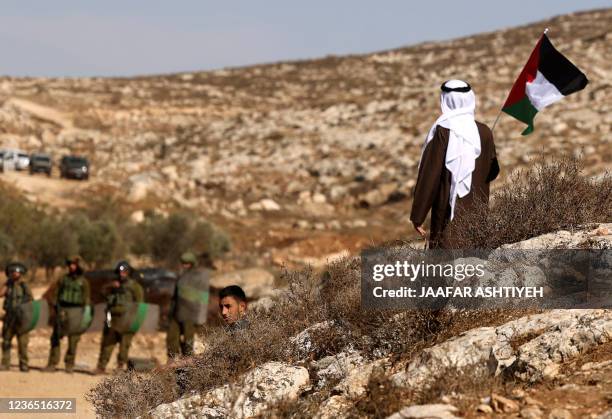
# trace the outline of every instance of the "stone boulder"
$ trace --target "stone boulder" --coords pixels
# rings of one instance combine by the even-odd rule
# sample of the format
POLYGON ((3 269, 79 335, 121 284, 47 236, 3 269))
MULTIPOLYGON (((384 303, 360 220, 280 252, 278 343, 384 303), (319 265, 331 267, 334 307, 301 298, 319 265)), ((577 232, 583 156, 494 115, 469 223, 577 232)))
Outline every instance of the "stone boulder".
POLYGON ((429 404, 427 405, 418 405, 406 407, 388 417, 387 419, 417 419, 421 418, 434 419, 458 419, 458 417, 453 414, 459 411, 457 408, 451 405, 443 404, 429 404))
POLYGON ((255 202, 249 205, 248 209, 252 211, 278 211, 281 209, 280 205, 273 200, 271 199, 262 199, 261 201, 255 202))
POLYGON ((141 173, 143 174, 132 175, 128 180, 128 189, 129 187, 127 198, 130 202, 135 202, 139 201, 143 199, 152 191, 158 186, 158 176, 153 173, 141 173))

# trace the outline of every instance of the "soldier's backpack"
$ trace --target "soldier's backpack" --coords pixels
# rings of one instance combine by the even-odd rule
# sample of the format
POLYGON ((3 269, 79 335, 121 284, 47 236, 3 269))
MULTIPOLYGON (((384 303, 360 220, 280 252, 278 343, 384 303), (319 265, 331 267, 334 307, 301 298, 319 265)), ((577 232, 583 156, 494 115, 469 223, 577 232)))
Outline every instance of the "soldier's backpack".
POLYGON ((206 323, 208 312, 210 270, 192 270, 182 275, 177 282, 177 296, 175 312, 176 318, 179 322, 184 322, 188 321, 198 325, 206 323))
POLYGON ((22 334, 27 333, 35 329, 44 327, 48 325, 50 316, 48 303, 45 299, 31 301, 20 305, 19 304, 16 315, 16 326, 18 334, 22 334))
POLYGON ((126 312, 119 316, 111 316, 110 328, 122 334, 125 333, 134 333, 138 332, 145 333, 153 333, 157 331, 159 326, 160 307, 158 305, 143 303, 127 303, 126 312))

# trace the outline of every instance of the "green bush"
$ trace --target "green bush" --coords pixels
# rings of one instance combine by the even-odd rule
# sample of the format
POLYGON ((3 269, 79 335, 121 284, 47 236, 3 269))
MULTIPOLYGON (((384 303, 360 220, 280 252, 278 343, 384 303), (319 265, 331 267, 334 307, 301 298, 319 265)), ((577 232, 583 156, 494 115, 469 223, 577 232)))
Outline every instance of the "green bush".
POLYGON ((178 212, 165 217, 161 215, 149 215, 142 224, 136 227, 132 240, 132 252, 139 255, 148 255, 154 260, 171 267, 175 265, 181 254, 189 250, 193 251, 201 258, 209 257, 214 258, 218 257, 229 250, 231 245, 229 238, 225 233, 215 226, 205 221, 195 219, 194 215, 178 212))
POLYGON ((37 224, 33 234, 30 238, 29 250, 31 251, 31 256, 37 265, 45 268, 47 279, 51 279, 52 272, 55 267, 63 265, 67 255, 78 253, 78 237, 67 222, 55 216, 46 216, 37 224))
POLYGON ((105 264, 110 263, 117 255, 117 251, 120 246, 120 238, 115 224, 112 220, 104 219, 97 221, 92 221, 83 214, 77 214, 67 220, 68 223, 77 236, 79 254, 88 265, 99 268, 105 264))

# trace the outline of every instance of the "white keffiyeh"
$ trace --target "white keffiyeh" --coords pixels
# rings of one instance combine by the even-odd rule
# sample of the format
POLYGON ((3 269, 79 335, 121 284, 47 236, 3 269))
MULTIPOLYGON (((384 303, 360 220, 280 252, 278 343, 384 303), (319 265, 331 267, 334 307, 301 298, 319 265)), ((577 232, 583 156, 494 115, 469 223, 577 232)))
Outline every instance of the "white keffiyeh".
POLYGON ((431 127, 423 147, 423 152, 434 135, 436 127, 439 125, 450 130, 449 140, 445 160, 445 166, 451 174, 451 184, 449 200, 451 211, 450 219, 454 219, 454 210, 457 197, 462 198, 470 192, 473 172, 475 168, 475 161, 481 153, 481 145, 479 133, 474 117, 475 107, 475 95, 467 83, 460 80, 451 80, 444 83, 441 98, 441 104, 442 114, 431 127), (469 91, 453 91, 452 89, 468 90, 469 91))

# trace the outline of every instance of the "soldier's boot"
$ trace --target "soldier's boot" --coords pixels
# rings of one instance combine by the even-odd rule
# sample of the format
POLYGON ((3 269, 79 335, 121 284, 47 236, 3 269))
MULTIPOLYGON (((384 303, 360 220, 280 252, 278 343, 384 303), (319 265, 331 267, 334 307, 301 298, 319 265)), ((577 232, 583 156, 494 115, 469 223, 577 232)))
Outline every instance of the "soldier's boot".
POLYGON ((0 371, 6 371, 10 369, 10 352, 3 352, 2 360, 0 366, 0 371))
POLYGON ((57 365, 59 361, 60 353, 60 346, 58 345, 54 345, 54 343, 52 340, 52 345, 50 351, 49 357, 47 365, 42 371, 45 372, 55 372, 57 369, 57 365))
POLYGON ((19 368, 21 372, 29 372, 29 366, 26 364, 20 362, 19 368))
POLYGON ((98 366, 93 372, 94 375, 102 375, 106 374, 105 368, 103 367, 98 366))
POLYGON ((71 374, 74 372, 74 365, 72 364, 66 364, 65 367, 65 372, 71 374))

